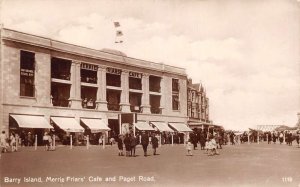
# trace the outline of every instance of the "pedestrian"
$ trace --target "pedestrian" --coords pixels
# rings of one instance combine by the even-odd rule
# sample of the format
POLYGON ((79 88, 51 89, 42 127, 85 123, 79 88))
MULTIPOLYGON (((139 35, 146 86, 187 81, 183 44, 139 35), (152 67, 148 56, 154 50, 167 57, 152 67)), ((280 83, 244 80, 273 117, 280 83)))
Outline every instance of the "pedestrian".
POLYGON ((102 134, 99 138, 98 142, 100 146, 103 145, 103 138, 102 134))
POLYGON ((204 132, 201 132, 200 135, 199 139, 201 148, 201 150, 204 150, 205 149, 205 145, 206 139, 204 132))
POLYGON ((149 144, 149 137, 145 132, 144 130, 142 133, 141 139, 141 143, 143 148, 145 158, 147 155, 147 148, 149 144))
POLYGON ((45 147, 45 150, 48 151, 49 149, 50 144, 49 143, 49 137, 47 132, 44 132, 43 139, 43 143, 45 147))
POLYGON ((281 143, 282 145, 283 141, 284 136, 282 131, 279 136, 280 145, 281 143))
POLYGON ((154 135, 156 134, 153 134, 151 139, 153 151, 153 155, 156 155, 156 150, 158 147, 158 138, 154 135))
POLYGON ((15 152, 16 150, 16 139, 15 134, 16 133, 12 132, 9 139, 10 141, 11 152, 15 152))
POLYGON ((7 143, 8 139, 8 138, 5 132, 6 131, 2 131, 2 133, 0 135, 0 143, 1 153, 6 153, 8 150, 8 145, 7 147, 8 141, 7 143))
POLYGON ((131 156, 135 157, 135 153, 137 142, 137 137, 136 137, 132 134, 131 133, 130 139, 130 143, 131 147, 130 156, 131 156))
POLYGON ((126 133, 124 140, 125 147, 126 151, 126 155, 125 153, 126 157, 129 157, 130 156, 131 146, 130 138, 128 133, 126 133))
POLYGON ((193 143, 192 145, 190 138, 187 142, 186 148, 187 150, 187 156, 193 156, 192 151, 193 147, 193 143))
POLYGON ((122 135, 119 135, 117 140, 119 152, 119 156, 124 156, 123 153, 123 139, 122 135))

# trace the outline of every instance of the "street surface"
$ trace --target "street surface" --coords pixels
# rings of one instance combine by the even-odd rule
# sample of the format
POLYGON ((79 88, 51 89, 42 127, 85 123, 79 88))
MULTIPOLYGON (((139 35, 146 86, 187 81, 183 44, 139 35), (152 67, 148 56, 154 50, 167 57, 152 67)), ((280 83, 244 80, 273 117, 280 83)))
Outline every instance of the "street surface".
POLYGON ((148 149, 149 157, 144 157, 141 146, 137 148, 137 157, 125 157, 118 156, 117 145, 108 146, 104 149, 99 146, 92 146, 87 150, 84 146, 70 148, 65 146, 60 146, 54 151, 45 151, 42 146, 35 151, 33 147, 21 148, 18 152, 2 154, 1 161, 1 187, 10 186, 26 186, 30 187, 39 186, 150 186, 265 186, 291 186, 300 187, 300 149, 295 145, 291 146, 275 144, 268 145, 267 143, 251 144, 245 144, 232 146, 227 144, 220 150, 220 155, 212 156, 207 156, 203 150, 193 150, 193 156, 186 156, 187 151, 183 145, 164 145, 158 149, 158 155, 152 155, 152 148, 148 149))

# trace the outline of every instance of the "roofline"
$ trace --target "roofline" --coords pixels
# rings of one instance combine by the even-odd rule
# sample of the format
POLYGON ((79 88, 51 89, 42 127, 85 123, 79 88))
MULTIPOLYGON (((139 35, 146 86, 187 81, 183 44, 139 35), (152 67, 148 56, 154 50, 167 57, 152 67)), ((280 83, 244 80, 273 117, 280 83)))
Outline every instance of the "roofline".
MULTIPOLYGON (((52 39, 49 37, 42 36, 28 33, 16 30, 3 27, 0 29, 5 31, 5 30, 13 32, 36 37, 48 40, 49 40, 51 44, 52 41, 57 42, 63 44, 65 44, 76 47, 93 51, 107 54, 115 56, 121 57, 124 59, 131 59, 145 62, 159 65, 163 65, 168 67, 180 69, 180 70, 184 71, 184 74, 179 73, 170 71, 166 71, 162 69, 161 71, 164 72, 178 74, 182 75, 187 76, 185 68, 175 66, 162 63, 155 62, 141 59, 116 54, 107 52, 100 50, 95 49, 75 44, 69 43, 63 41, 52 39)), ((146 68, 149 69, 154 69, 152 68, 146 68)), ((19 39, 18 42, 21 42, 19 39)), ((126 60, 123 61, 126 63, 126 60)), ((22 42, 27 42, 25 41, 24 41, 22 42)), ((32 44, 34 44, 33 41, 32 44)), ((30 44, 28 43, 27 43, 25 44, 30 44)), ((42 46, 38 45, 39 46, 41 47, 42 46)), ((78 55, 77 52, 76 54, 78 55)), ((15 39, 14 41, 16 41, 15 39)), ((112 50, 114 50, 113 48, 112 50)), ((129 63, 128 65, 130 65, 129 63)), ((145 68, 144 66, 143 68, 145 68)))

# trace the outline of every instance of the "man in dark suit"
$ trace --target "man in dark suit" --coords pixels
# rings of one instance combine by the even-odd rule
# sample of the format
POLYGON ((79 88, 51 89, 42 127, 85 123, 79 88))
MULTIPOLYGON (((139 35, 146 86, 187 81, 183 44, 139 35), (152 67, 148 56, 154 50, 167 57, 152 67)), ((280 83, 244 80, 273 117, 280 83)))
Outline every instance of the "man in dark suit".
POLYGON ((147 156, 147 147, 149 143, 149 137, 143 130, 141 137, 141 143, 143 148, 144 154, 144 156, 147 156))

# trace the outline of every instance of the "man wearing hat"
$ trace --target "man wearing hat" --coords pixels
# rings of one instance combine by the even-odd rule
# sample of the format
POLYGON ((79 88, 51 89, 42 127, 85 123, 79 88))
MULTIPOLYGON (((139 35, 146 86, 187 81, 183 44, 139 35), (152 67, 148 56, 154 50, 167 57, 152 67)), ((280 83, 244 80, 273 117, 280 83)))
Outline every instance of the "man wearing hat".
POLYGON ((149 136, 144 132, 146 131, 143 131, 141 137, 141 143, 143 148, 144 154, 144 156, 147 156, 147 147, 149 143, 149 136))

